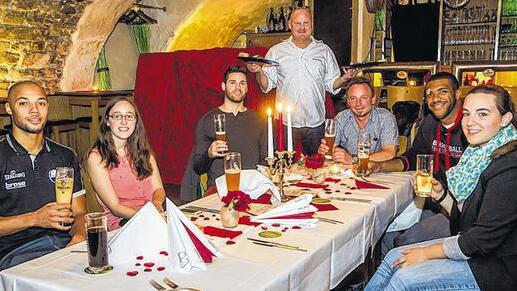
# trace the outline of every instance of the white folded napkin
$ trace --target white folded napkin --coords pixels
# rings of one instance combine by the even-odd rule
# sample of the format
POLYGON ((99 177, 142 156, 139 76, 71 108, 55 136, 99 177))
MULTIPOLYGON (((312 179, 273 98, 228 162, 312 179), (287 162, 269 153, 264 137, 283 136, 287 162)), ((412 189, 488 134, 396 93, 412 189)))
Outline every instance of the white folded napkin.
POLYGON ((318 221, 318 219, 314 218, 276 218, 280 217, 298 214, 316 212, 317 208, 309 204, 312 202, 313 194, 303 194, 279 206, 259 215, 251 217, 251 221, 269 224, 277 223, 287 225, 298 225, 302 227, 313 228, 318 221))
POLYGON ((415 197, 411 204, 407 206, 405 210, 397 216, 393 222, 388 226, 387 232, 399 231, 404 230, 409 228, 419 221, 421 216, 423 207, 425 202, 425 197, 415 197))
MULTIPOLYGON (((280 195, 276 186, 272 181, 263 174, 256 170, 241 170, 240 179, 240 191, 241 191, 249 195, 251 199, 256 199, 258 198, 269 190, 273 193, 271 201, 274 206, 280 203, 280 195)), ((220 197, 221 198, 227 195, 228 191, 227 190, 225 174, 215 179, 216 186, 220 197)))
POLYGON ((152 257, 158 256, 160 252, 167 249, 167 226, 165 221, 152 203, 148 202, 111 238, 108 244, 109 258, 110 264, 115 265, 119 265, 129 261, 133 262, 137 256, 152 257))
POLYGON ((202 245, 208 249, 215 257, 222 257, 222 254, 190 220, 168 199, 166 199, 168 227, 167 231, 169 239, 169 260, 172 264, 173 268, 184 273, 190 273, 196 270, 205 270, 206 266, 194 243, 188 234, 187 229, 200 241, 202 245))

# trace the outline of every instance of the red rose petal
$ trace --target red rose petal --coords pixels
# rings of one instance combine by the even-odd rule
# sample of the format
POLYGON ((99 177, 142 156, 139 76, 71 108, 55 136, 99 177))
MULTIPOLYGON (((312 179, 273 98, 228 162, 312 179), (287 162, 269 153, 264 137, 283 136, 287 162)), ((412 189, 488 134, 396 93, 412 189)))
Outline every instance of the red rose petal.
POLYGON ((140 263, 136 263, 135 266, 141 266, 141 264, 140 263))
POLYGON ((138 273, 138 271, 128 271, 126 274, 129 276, 133 277, 137 275, 138 273))
POLYGON ((280 224, 279 223, 275 223, 271 225, 274 227, 280 227, 280 224))
POLYGON ((299 226, 293 226, 292 229, 301 229, 301 227, 299 226))
POLYGON ((227 241, 226 242, 227 245, 232 245, 236 243, 235 241, 229 240, 227 241))
POLYGON ((283 229, 280 231, 285 232, 286 232, 286 229, 283 229))
POLYGON ((204 220, 207 221, 205 220, 210 220, 210 218, 209 217, 205 217, 204 220))
POLYGON ((267 230, 269 228, 265 226, 260 227, 264 230, 267 230))
POLYGON ((352 192, 347 191, 345 192, 343 193, 345 194, 352 194, 352 192))
POLYGON ((154 266, 156 264, 152 262, 148 262, 144 263, 145 268, 146 267, 150 267, 149 268, 154 266))
POLYGON ((217 221, 220 221, 220 218, 216 218, 217 221))
POLYGON ((164 251, 161 251, 160 254, 166 256, 168 256, 168 252, 164 251))
POLYGON ((205 216, 202 214, 198 216, 201 217, 201 218, 205 216))
POLYGON ((157 271, 161 271, 165 270, 165 267, 161 266, 162 267, 158 267, 157 270, 157 271))
POLYGON ((199 218, 195 217, 191 217, 190 219, 191 221, 195 221, 199 218))
POLYGON ((150 272, 153 270, 150 268, 146 268, 145 267, 144 272, 150 272))
POLYGON ((138 260, 142 260, 145 258, 142 256, 137 256, 136 259, 138 260))

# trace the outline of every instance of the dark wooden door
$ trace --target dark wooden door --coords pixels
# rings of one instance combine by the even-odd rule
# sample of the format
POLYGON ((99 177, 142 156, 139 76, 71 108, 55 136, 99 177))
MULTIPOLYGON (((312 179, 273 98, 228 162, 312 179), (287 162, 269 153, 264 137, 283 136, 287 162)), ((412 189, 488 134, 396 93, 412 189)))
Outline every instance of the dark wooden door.
POLYGON ((351 55, 351 46, 352 14, 352 0, 314 0, 314 35, 316 39, 319 39, 331 47, 335 54, 339 65, 347 65, 350 63, 351 55))

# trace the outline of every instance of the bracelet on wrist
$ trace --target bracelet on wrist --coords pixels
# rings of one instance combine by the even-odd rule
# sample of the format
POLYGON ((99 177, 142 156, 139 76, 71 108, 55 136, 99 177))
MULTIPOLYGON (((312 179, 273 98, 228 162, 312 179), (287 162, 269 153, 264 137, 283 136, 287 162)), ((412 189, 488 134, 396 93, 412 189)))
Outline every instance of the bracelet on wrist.
POLYGON ((444 201, 447 196, 447 191, 448 193, 447 189, 444 189, 443 192, 442 196, 437 200, 434 200, 438 203, 442 203, 440 202, 444 201))

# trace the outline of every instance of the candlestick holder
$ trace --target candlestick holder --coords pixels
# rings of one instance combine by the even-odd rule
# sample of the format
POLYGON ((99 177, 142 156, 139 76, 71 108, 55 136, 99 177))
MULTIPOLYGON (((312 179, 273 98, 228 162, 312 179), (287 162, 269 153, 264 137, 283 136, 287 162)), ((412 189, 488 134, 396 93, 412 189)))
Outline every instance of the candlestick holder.
POLYGON ((280 195, 281 202, 285 202, 291 199, 284 195, 284 177, 292 165, 293 163, 293 158, 296 151, 287 151, 283 150, 281 151, 275 151, 276 157, 269 158, 265 158, 268 164, 271 178, 274 181, 278 181, 278 187, 280 195))

